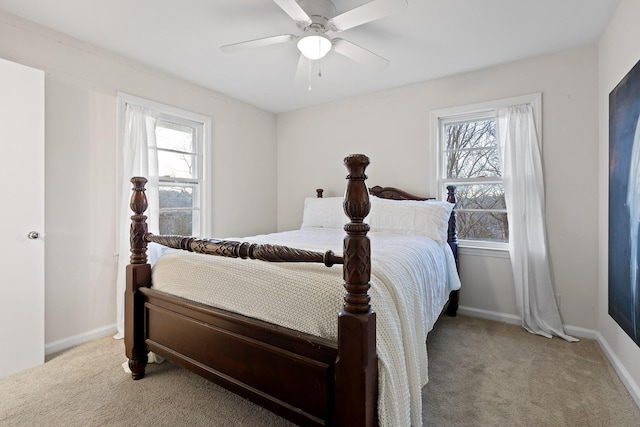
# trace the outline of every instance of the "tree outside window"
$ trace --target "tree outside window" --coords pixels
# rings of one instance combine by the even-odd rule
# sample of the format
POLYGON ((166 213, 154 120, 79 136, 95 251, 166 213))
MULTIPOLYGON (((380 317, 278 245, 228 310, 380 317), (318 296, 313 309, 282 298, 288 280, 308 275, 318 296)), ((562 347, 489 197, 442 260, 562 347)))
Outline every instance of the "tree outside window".
POLYGON ((159 234, 169 234, 191 236, 200 233, 200 209, 199 194, 200 178, 198 157, 197 130, 197 125, 186 124, 162 118, 157 121, 155 131, 158 154, 159 188, 159 234))
POLYGON ((496 121, 494 113, 484 113, 474 116, 468 116, 463 119, 440 117, 440 142, 441 161, 440 182, 443 189, 448 185, 456 185, 458 238, 462 240, 502 243, 507 243, 509 239, 507 216, 502 179, 502 174, 496 137, 496 121))

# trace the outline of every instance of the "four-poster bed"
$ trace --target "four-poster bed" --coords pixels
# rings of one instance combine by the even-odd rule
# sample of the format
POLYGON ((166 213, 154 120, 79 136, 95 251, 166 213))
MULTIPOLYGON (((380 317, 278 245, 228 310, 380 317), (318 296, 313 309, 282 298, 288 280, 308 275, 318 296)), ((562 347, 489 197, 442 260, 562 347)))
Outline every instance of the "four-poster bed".
MULTIPOLYGON (((372 209, 364 173, 369 161, 365 155, 351 155, 344 160, 349 173, 343 204, 349 222, 343 227, 343 255, 339 256, 330 251, 318 251, 262 242, 206 240, 177 236, 155 236, 147 232, 146 218, 143 214, 147 206, 143 178, 133 178, 134 192, 132 197, 131 262, 127 269, 127 283, 125 299, 125 347, 133 379, 143 378, 149 351, 191 370, 301 425, 376 425, 378 420, 378 394, 394 392, 393 381, 383 381, 379 390, 379 355, 384 369, 381 380, 388 377, 387 360, 390 353, 383 343, 378 344, 381 355, 376 352, 376 321, 395 314, 394 308, 377 295, 387 291, 377 280, 372 288, 371 248, 368 224, 364 221, 372 209), (149 242, 198 253, 190 256, 228 260, 220 271, 225 273, 236 264, 246 266, 250 261, 240 261, 235 258, 248 258, 275 262, 281 266, 283 262, 325 264, 306 267, 314 279, 292 290, 285 287, 288 275, 297 276, 290 264, 280 270, 284 295, 272 296, 283 321, 264 320, 260 311, 251 311, 269 300, 269 295, 251 295, 261 284, 256 282, 249 292, 237 295, 238 303, 251 306, 250 312, 224 308, 223 300, 227 292, 235 288, 235 283, 226 283, 211 303, 187 296, 189 291, 163 291, 191 271, 214 267, 196 267, 188 260, 183 268, 164 260, 183 256, 178 253, 164 254, 153 269, 147 262, 146 249, 149 242), (314 299, 311 295, 321 289, 328 273, 330 283, 337 282, 335 264, 342 264, 343 294, 341 309, 331 316, 335 325, 329 325, 325 334, 323 327, 297 325, 299 319, 322 306, 327 298, 314 299), (161 285, 160 271, 168 271, 162 278, 169 285, 161 285), (295 297, 295 292, 309 292, 309 296, 295 297), (295 304, 301 299, 306 305, 301 308, 295 304), (219 295, 223 308, 217 307, 219 295), (200 254, 219 255, 210 258, 200 254), (253 296, 258 303, 250 303, 253 296)), ((447 310, 450 315, 456 315, 458 282, 436 291, 417 289, 417 294, 396 297, 408 302, 414 295, 434 293, 438 309, 433 319, 422 319, 422 324, 403 329, 405 336, 414 329, 429 330, 451 294, 447 310)), ((454 213, 449 206, 444 244, 455 268, 457 261, 457 243, 454 213)), ((427 200, 393 188, 373 187, 369 192, 381 199, 410 200, 427 200)), ((391 238, 383 232, 376 235, 373 242, 381 245, 391 238)), ((251 269, 269 269, 268 263, 254 262, 251 269)), ((426 334, 415 333, 422 341, 414 347, 425 347, 426 334)), ((377 270, 385 271, 384 260, 375 258, 377 270)), ((423 308, 402 307, 399 311, 417 313, 423 308)), ((387 342, 387 325, 382 322, 382 341, 387 342)), ((449 188, 448 202, 455 203, 453 188, 449 188)), ((371 221, 383 225, 384 219, 374 219, 372 213, 371 221)), ((389 252, 390 264, 399 264, 389 252)), ((267 293, 277 293, 280 289, 268 288, 267 293)), ((208 279, 204 279, 202 287, 209 287, 208 279)), ((436 250, 443 245, 433 244, 436 250)))

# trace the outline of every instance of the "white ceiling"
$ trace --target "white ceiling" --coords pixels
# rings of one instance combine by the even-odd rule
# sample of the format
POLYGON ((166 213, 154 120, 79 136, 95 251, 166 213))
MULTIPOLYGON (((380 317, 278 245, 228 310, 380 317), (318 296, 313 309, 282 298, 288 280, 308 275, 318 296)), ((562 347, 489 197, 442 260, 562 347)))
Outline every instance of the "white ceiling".
MULTIPOLYGON (((593 43, 600 38, 619 0, 408 0, 408 7, 393 15, 340 33, 341 37, 387 58, 392 63, 382 72, 370 69, 331 51, 322 61, 322 77, 313 75, 309 92, 306 84, 295 84, 294 79, 299 54, 294 42, 226 54, 218 48, 222 45, 279 34, 301 34, 294 22, 271 0, 0 0, 1 9, 69 35, 257 106, 276 113, 487 67, 502 63, 593 43)), ((366 3, 366 0, 333 0, 338 13, 366 3)))

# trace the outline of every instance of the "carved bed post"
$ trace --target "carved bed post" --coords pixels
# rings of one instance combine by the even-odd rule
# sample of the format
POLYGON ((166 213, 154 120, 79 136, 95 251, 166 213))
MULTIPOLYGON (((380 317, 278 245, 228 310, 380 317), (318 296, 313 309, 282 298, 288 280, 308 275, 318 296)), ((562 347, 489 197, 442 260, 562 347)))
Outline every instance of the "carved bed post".
POLYGON ((369 193, 365 184, 365 170, 369 163, 368 157, 358 154, 345 157, 345 164, 349 172, 344 202, 344 211, 351 220, 344 228, 347 234, 344 240, 344 257, 343 274, 345 290, 343 308, 339 311, 338 328, 338 355, 336 365, 336 424, 347 426, 377 426, 377 367, 376 344, 376 315, 371 308, 369 295, 371 266, 370 253, 370 242, 367 236, 370 227, 363 222, 370 209, 369 193))
POLYGON ((130 263, 126 268, 125 315, 125 352, 129 360, 128 364, 134 380, 143 378, 147 362, 147 352, 144 341, 144 306, 137 289, 141 287, 151 285, 151 267, 147 262, 147 244, 145 237, 147 230, 146 216, 143 214, 148 206, 145 190, 146 179, 141 177, 135 177, 131 179, 133 186, 133 193, 131 199, 130 206, 134 213, 131 217, 132 221, 130 232, 130 242, 131 252, 130 263))
MULTIPOLYGON (((453 252, 456 263, 456 267, 459 273, 458 250, 458 241, 456 221, 456 213, 454 208, 451 214, 448 227, 448 242, 453 252)), ((454 317, 456 316, 459 302, 459 291, 455 290, 450 293, 449 303, 447 307, 447 314, 454 317)), ((456 186, 450 184, 447 188, 447 202, 455 204, 456 202, 455 194, 456 186)))

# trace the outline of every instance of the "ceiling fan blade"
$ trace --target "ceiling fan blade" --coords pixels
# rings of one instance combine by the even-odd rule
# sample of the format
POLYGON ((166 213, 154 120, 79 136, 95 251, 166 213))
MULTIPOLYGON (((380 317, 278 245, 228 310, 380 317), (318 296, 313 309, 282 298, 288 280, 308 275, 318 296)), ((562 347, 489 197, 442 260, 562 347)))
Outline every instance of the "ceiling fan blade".
POLYGON ((245 49, 252 48, 256 48, 263 47, 275 44, 284 43, 295 39, 296 36, 289 34, 283 34, 285 35, 280 35, 257 39, 226 45, 221 47, 220 49, 226 52, 232 52, 245 49))
POLYGON ((311 19, 298 3, 296 0, 273 0, 280 8, 296 22, 303 22, 309 24, 311 23, 311 19))
POLYGON ((345 12, 332 18, 328 24, 336 31, 342 31, 388 16, 401 9, 407 6, 407 0, 373 0, 368 3, 345 12))
POLYGON ((381 70, 389 65, 389 61, 386 59, 366 49, 340 38, 333 38, 333 50, 342 55, 366 66, 381 70))

